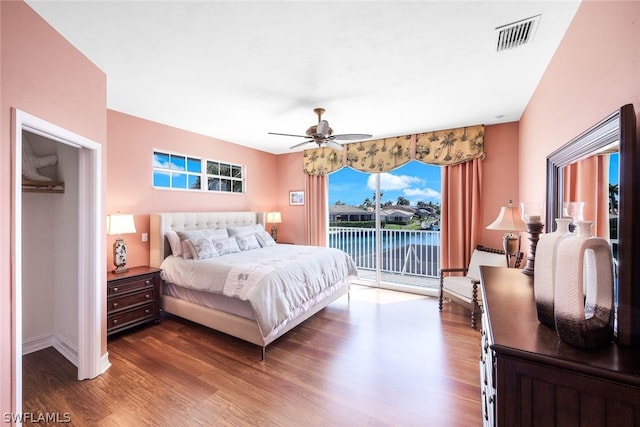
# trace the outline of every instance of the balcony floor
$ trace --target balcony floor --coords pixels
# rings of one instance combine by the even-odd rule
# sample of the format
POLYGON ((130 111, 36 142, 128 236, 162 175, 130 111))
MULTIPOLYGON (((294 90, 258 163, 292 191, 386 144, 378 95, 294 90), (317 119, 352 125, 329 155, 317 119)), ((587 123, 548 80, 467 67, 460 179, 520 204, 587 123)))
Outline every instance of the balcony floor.
MULTIPOLYGON (((382 287, 434 296, 437 296, 439 292, 439 279, 431 277, 396 273, 382 272, 381 277, 382 287)), ((376 279, 376 275, 374 270, 358 268, 358 278, 355 282, 359 284, 371 285, 375 284, 376 279)))

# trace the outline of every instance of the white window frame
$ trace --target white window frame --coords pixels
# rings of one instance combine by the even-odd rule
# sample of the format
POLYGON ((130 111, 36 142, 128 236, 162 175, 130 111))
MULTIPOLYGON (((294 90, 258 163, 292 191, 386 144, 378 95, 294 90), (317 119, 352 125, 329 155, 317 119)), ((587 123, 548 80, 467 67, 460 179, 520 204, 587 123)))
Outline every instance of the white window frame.
POLYGON ((245 178, 246 174, 246 169, 244 165, 240 165, 225 161, 206 159, 203 166, 205 177, 204 181, 206 191, 219 193, 232 194, 246 194, 246 182, 245 178), (240 168, 241 178, 235 178, 232 173, 228 176, 212 174, 208 174, 208 164, 209 162, 228 165, 232 171, 234 167, 240 168), (227 179, 232 182, 230 190, 213 190, 209 189, 209 178, 218 179, 227 179), (233 182, 240 182, 242 186, 242 191, 240 192, 233 191, 233 182))
POLYGON ((180 191, 190 191, 229 194, 247 194, 246 170, 246 166, 237 164, 227 161, 209 159, 183 153, 176 152, 169 150, 153 148, 152 157, 152 187, 159 190, 180 191), (172 169, 171 167, 160 167, 155 164, 155 158, 156 154, 167 155, 170 159, 172 156, 185 158, 185 170, 172 169), (207 168, 209 162, 227 165, 232 169, 239 168, 241 173, 241 178, 236 178, 232 176, 214 175, 208 173, 207 168), (233 183, 228 190, 209 190, 209 178, 229 179, 231 181, 240 182, 243 190, 240 192, 233 191, 233 183), (156 171, 169 174, 169 186, 160 186, 156 185, 154 180, 156 171), (187 183, 187 187, 174 187, 172 174, 176 173, 186 175, 187 183), (189 159, 200 161, 200 172, 192 172, 188 171, 188 163, 189 159), (200 188, 189 188, 189 177, 196 176, 200 178, 200 188))

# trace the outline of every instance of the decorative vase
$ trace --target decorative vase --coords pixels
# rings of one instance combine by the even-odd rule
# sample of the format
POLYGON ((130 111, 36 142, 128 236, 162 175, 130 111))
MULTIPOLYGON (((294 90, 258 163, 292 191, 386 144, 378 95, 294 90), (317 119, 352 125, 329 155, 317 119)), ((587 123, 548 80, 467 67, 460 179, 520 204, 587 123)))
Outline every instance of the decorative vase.
POLYGON ((610 243, 605 239, 591 236, 592 221, 578 221, 576 225, 577 229, 576 237, 560 240, 556 253, 556 268, 554 298, 555 324, 557 333, 561 340, 578 347, 587 348, 597 347, 610 343, 613 338, 613 264, 610 243))
POLYGON ((554 298, 555 264, 557 247, 561 240, 573 236, 569 231, 570 218, 557 218, 555 221, 557 225, 556 229, 553 233, 540 234, 536 249, 536 261, 534 267, 534 294, 538 319, 543 324, 555 329, 554 306, 554 298))

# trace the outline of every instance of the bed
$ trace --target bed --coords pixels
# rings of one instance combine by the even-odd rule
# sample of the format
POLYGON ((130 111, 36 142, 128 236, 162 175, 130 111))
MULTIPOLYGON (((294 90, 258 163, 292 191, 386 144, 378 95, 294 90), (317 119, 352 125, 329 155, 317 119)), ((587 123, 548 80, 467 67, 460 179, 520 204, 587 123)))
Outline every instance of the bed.
POLYGON ((267 346, 274 341, 348 292, 350 280, 358 274, 352 259, 345 253, 336 249, 299 245, 275 244, 264 230, 264 212, 180 212, 151 214, 150 219, 150 266, 162 268, 164 283, 160 304, 164 311, 255 344, 262 348, 262 360, 265 360, 267 346), (208 240, 216 245, 215 256, 210 256, 208 240), (228 250, 228 244, 235 241, 242 250, 228 250), (184 258, 191 252, 191 259, 184 258), (185 252, 176 254, 181 249, 185 252))

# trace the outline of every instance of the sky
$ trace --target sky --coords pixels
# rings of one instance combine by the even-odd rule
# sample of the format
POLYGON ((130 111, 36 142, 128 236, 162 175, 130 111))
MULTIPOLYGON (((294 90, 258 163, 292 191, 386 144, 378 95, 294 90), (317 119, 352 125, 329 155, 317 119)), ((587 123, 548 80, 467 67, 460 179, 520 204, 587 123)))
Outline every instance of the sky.
MULTIPOLYGON (((427 165, 416 161, 412 161, 390 172, 380 173, 380 183, 382 196, 381 202, 391 201, 395 203, 400 195, 405 198, 414 206, 419 201, 430 202, 441 204, 441 170, 439 166, 427 165)), ((353 206, 361 205, 366 198, 372 200, 375 192, 375 175, 357 171, 347 166, 329 175, 329 202, 332 206, 338 201, 353 206)))

